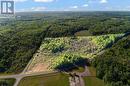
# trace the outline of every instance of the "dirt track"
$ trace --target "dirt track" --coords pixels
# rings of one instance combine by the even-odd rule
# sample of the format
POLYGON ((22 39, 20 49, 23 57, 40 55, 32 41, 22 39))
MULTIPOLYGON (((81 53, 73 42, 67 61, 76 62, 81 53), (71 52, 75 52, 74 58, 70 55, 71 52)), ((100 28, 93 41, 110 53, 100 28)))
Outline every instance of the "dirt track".
POLYGON ((70 86, 85 86, 85 84, 83 78, 83 77, 90 76, 91 75, 88 68, 87 67, 86 65, 85 67, 85 71, 81 73, 78 72, 72 73, 70 79, 69 77, 70 86))

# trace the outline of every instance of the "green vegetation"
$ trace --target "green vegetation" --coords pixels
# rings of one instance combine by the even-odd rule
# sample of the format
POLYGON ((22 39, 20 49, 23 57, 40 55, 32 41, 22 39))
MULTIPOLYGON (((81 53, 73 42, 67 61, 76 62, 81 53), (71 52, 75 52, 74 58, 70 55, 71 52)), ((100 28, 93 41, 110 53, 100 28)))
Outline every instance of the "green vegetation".
POLYGON ((96 68, 97 73, 97 77, 99 77, 99 78, 104 80, 105 83, 109 86, 129 86, 130 84, 130 71, 129 66, 130 68, 130 62, 129 64, 130 60, 130 35, 122 39, 112 46, 112 48, 108 49, 105 53, 101 55, 96 57, 93 62, 93 64, 96 68))
POLYGON ((79 31, 75 33, 75 36, 92 36, 92 34, 87 30, 81 30, 83 31, 79 31))
MULTIPOLYGON (((43 62, 46 66, 46 64, 52 67, 53 62, 58 62, 54 66, 63 67, 69 64, 73 66, 76 62, 80 60, 80 57, 86 58, 90 58, 95 57, 93 64, 96 68, 97 73, 97 77, 104 80, 107 85, 114 86, 129 86, 130 84, 129 61, 130 63, 130 40, 129 42, 130 37, 127 37, 117 43, 115 41, 123 35, 121 33, 129 33, 130 29, 130 12, 71 12, 57 13, 46 13, 17 13, 15 19, 0 19, 0 74, 5 73, 19 73, 23 70, 35 53, 36 53, 38 53, 38 59, 33 59, 38 61, 31 64, 43 62), (106 51, 103 55, 97 56, 97 53, 102 50, 109 47, 114 42, 114 46, 106 51), (69 52, 74 55, 63 55, 69 52), (120 34, 122 35, 108 35, 110 34, 120 34), (41 50, 37 52, 40 46, 41 50), (91 36, 93 37, 86 37, 83 36, 91 36), (75 37, 77 36, 82 36, 84 37, 75 37), (49 38, 51 39, 45 39, 45 37, 49 38), (41 48, 41 44, 42 42, 42 46, 41 48), (62 62, 65 61, 66 63, 62 62), (59 38, 54 37, 60 37, 59 38)), ((37 86, 39 85, 60 86, 64 86, 62 85, 68 86, 69 82, 68 81, 68 77, 59 74, 59 75, 48 77, 41 76, 31 77, 24 78, 20 85, 26 86, 33 85, 37 86)), ((98 79, 94 78, 86 78, 86 84, 91 85, 95 84, 102 86, 102 81, 98 79)))
MULTIPOLYGON (((21 23, 23 22, 18 22, 14 25, 10 26, 11 30, 4 33, 0 36, 0 72, 13 73, 18 73, 22 71, 28 63, 28 62, 32 57, 35 52, 39 47, 41 43, 41 42, 43 39, 48 28, 48 26, 47 25, 43 26, 40 26, 40 27, 36 24, 33 23, 35 22, 29 22, 26 24, 25 22, 21 23)), ((6 26, 8 27, 4 28, 4 29, 8 28, 7 29, 10 27, 6 26)))
POLYGON ((0 86, 13 86, 15 82, 15 79, 1 79, 0 82, 0 86))
POLYGON ((34 57, 33 61, 31 63, 28 68, 30 69, 35 66, 33 65, 40 64, 46 64, 48 66, 47 69, 52 70, 56 69, 65 70, 70 70, 72 68, 76 67, 75 65, 79 66, 81 65, 77 64, 78 60, 80 62, 82 60, 88 56, 86 55, 90 55, 94 53, 95 51, 96 53, 96 45, 95 47, 94 45, 91 41, 90 39, 89 41, 89 37, 60 37, 58 38, 45 38, 42 43, 38 51, 34 57), (76 63, 76 64, 74 63, 75 61, 76 63), (92 44, 93 46, 91 46, 92 44))
POLYGON ((82 66, 85 65, 85 61, 84 60, 81 56, 69 53, 68 54, 64 54, 53 60, 52 66, 55 70, 56 69, 60 70, 65 71, 69 70, 78 66, 82 66))
POLYGON ((92 66, 88 66, 88 68, 91 74, 91 76, 96 77, 96 69, 93 67, 92 66))
POLYGON ((53 53, 61 52, 65 49, 64 40, 56 39, 52 40, 50 39, 42 43, 46 43, 42 46, 43 49, 47 49, 49 51, 53 53))
POLYGON ((5 33, 11 31, 11 29, 6 29, 1 27, 0 32, 0 36, 5 33))
POLYGON ((55 74, 42 75, 38 76, 30 77, 26 77, 23 79, 21 81, 18 86, 69 86, 69 76, 61 73, 57 73, 55 74))
POLYGON ((48 67, 45 67, 44 71, 47 70, 45 71, 52 70, 56 70, 54 69, 65 71, 70 70, 74 68, 77 68, 81 66, 79 63, 80 62, 83 63, 85 58, 92 58, 96 56, 97 53, 106 48, 107 45, 111 44, 111 40, 113 42, 115 42, 115 39, 122 36, 121 34, 110 34, 108 35, 97 36, 79 37, 68 37, 50 38, 45 38, 42 43, 38 51, 34 57, 33 61, 31 63, 28 67, 28 71, 31 71, 35 65, 39 64, 43 64, 47 66, 48 67), (96 40, 99 43, 103 45, 106 41, 106 40, 108 41, 107 44, 101 47, 96 43, 92 40, 96 40), (75 62, 79 62, 78 63, 78 64, 75 64, 75 62), (113 36, 113 41, 112 39, 113 36))
POLYGON ((94 37, 90 38, 92 39, 92 43, 93 42, 100 48, 98 49, 102 49, 108 47, 110 45, 115 44, 113 43, 125 34, 109 34, 111 35, 106 35, 94 37))
POLYGON ((57 15, 57 17, 53 17, 56 19, 52 19, 51 23, 52 27, 51 27, 47 36, 50 37, 72 36, 74 35, 81 36, 100 35, 113 34, 117 34, 124 33, 129 31, 130 25, 129 17, 125 15, 124 16, 119 13, 114 13, 116 14, 107 12, 105 13, 100 12, 98 13, 94 12, 90 13, 86 12, 88 13, 83 12, 79 13, 75 13, 71 12, 73 13, 62 13, 58 15, 62 15, 62 17, 57 15))
POLYGON ((84 78, 85 84, 87 86, 105 86, 104 82, 102 81, 104 80, 101 80, 95 77, 86 77, 84 78))
POLYGON ((89 77, 90 76, 86 77, 83 78, 86 86, 96 86, 94 85, 99 86, 106 86, 104 82, 102 82, 104 81, 96 77, 96 69, 94 67, 90 66, 88 66, 88 68, 90 72, 91 76, 89 77))

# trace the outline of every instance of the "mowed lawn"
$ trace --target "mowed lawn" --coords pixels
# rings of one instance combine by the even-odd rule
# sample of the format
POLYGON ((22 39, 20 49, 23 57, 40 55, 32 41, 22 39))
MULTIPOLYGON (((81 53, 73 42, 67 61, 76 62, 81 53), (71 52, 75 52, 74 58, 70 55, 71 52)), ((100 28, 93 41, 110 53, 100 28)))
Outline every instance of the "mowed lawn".
POLYGON ((69 76, 65 74, 61 73, 58 73, 54 74, 42 75, 30 77, 26 77, 22 79, 18 86, 69 86, 69 76))
POLYGON ((8 78, 10 79, 0 79, 0 86, 13 86, 16 80, 12 78, 8 78))
POLYGON ((97 78, 96 76, 96 72, 95 68, 91 67, 88 67, 91 74, 91 77, 84 77, 85 86, 105 86, 105 85, 104 81, 97 78))
POLYGON ((84 78, 85 86, 105 86, 105 85, 103 81, 104 80, 101 80, 95 77, 86 77, 84 78))

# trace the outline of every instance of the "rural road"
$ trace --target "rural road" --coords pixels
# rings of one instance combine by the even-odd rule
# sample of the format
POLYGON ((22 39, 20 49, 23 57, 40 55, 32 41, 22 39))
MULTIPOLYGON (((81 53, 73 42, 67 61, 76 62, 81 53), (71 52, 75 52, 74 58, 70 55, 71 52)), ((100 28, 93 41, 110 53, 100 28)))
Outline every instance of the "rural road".
MULTIPOLYGON (((23 72, 20 74, 12 75, 0 76, 0 79, 2 79, 15 78, 16 80, 16 81, 14 85, 14 86, 18 86, 19 83, 21 79, 23 79, 25 77, 32 76, 43 75, 54 74, 58 72, 56 71, 52 71, 54 72, 41 72, 28 74, 23 72)), ((86 65, 85 70, 85 71, 81 73, 78 73, 77 71, 76 76, 70 78, 70 86, 85 86, 84 81, 82 77, 89 76, 90 76, 90 73, 86 65)))
POLYGON ((42 72, 29 74, 23 73, 14 75, 0 76, 0 79, 2 79, 15 78, 16 80, 16 81, 14 85, 14 86, 18 86, 19 83, 22 78, 30 76, 44 75, 45 75, 57 73, 57 71, 53 71, 55 72, 42 72))
MULTIPOLYGON (((5 79, 12 78, 16 79, 16 81, 14 85, 14 86, 18 86, 19 83, 21 79, 23 79, 25 77, 31 76, 44 75, 53 74, 57 73, 57 71, 49 72, 40 72, 28 74, 26 72, 27 69, 30 64, 31 61, 30 61, 23 71, 22 73, 14 75, 10 75, 0 76, 0 79, 5 79)), ((85 70, 83 73, 78 73, 76 74, 80 77, 76 78, 78 77, 75 77, 76 81, 77 79, 76 83, 81 84, 79 85, 69 85, 72 86, 85 86, 84 83, 83 79, 81 78, 84 76, 89 76, 90 74, 90 73, 86 65, 85 70)), ((72 83, 74 84, 75 83, 75 80, 74 83, 72 82, 73 81, 71 78, 72 81, 71 82, 72 83)))

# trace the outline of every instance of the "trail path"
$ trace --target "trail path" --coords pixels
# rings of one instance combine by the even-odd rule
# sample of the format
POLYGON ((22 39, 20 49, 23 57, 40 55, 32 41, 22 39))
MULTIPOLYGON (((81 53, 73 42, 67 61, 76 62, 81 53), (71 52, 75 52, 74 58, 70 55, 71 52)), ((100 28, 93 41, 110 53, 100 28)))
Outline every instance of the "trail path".
POLYGON ((85 84, 83 78, 83 77, 90 76, 91 76, 91 75, 87 66, 85 66, 85 71, 81 73, 78 72, 72 73, 70 79, 69 77, 70 86, 85 86, 85 84))

